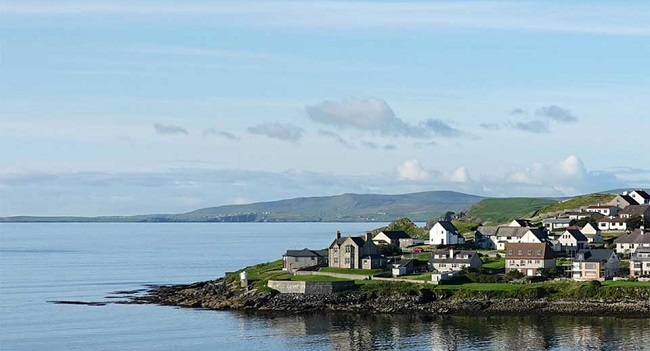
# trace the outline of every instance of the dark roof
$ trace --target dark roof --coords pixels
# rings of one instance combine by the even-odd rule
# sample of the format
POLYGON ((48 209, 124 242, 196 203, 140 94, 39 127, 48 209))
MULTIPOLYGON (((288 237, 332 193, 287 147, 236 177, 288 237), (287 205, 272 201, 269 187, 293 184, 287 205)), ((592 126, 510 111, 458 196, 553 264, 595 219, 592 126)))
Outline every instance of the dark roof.
POLYGON ((552 259, 556 257, 555 253, 552 248, 545 243, 506 243, 505 247, 506 251, 506 259, 552 259), (512 252, 510 255, 510 250, 512 252), (521 254, 518 252, 521 251, 521 254))
POLYGON ((579 230, 575 229, 568 229, 564 232, 567 233, 568 233, 572 236, 578 241, 588 241, 588 240, 584 234, 579 230))
POLYGON ((394 269, 395 268, 400 267, 405 267, 409 265, 413 265, 414 264, 414 260, 412 259, 405 259, 407 260, 402 260, 396 264, 393 264, 394 269))
POLYGON ((614 240, 614 243, 629 243, 627 244, 636 243, 640 244, 643 243, 650 243, 650 233, 644 233, 641 229, 637 229, 628 234, 624 234, 614 240))
POLYGON ((608 209, 617 206, 611 205, 593 205, 586 208, 591 209, 608 209))
POLYGON ((482 233, 489 236, 494 236, 517 237, 522 237, 532 228, 526 227, 518 227, 498 226, 495 231, 489 227, 488 233, 483 232, 483 227, 479 228, 482 233))
POLYGON ((368 255, 365 255, 360 258, 364 259, 366 258, 377 259, 383 259, 387 258, 383 255, 379 254, 372 254, 368 255))
POLYGON ((626 219, 625 218, 615 217, 613 218, 602 218, 597 220, 598 223, 603 222, 609 222, 611 223, 616 222, 620 222, 622 223, 626 221, 626 219))
POLYGON ((564 224, 565 223, 567 224, 571 222, 572 220, 568 218, 547 218, 543 220, 542 219, 542 223, 560 223, 564 224))
POLYGON ((636 204, 637 202, 629 195, 617 195, 619 196, 629 204, 636 204))
POLYGON ((648 194, 645 190, 641 189, 640 189, 633 191, 635 192, 640 196, 645 199, 650 199, 650 194, 648 194))
POLYGON ((630 205, 626 207, 621 211, 620 210, 619 214, 627 214, 633 216, 639 215, 643 215, 647 213, 650 213, 650 204, 645 204, 643 205, 630 205))
POLYGON ((576 254, 575 261, 584 262, 598 262, 607 261, 612 254, 614 250, 604 249, 594 249, 590 250, 579 250, 576 254))
POLYGON ((327 250, 312 250, 305 248, 301 250, 287 250, 287 251, 284 256, 295 257, 324 257, 328 256, 328 254, 327 250))
POLYGON ((436 223, 440 223, 446 231, 456 231, 458 230, 453 224, 451 221, 439 221, 436 223))
POLYGON ((345 236, 347 237, 342 237, 334 240, 334 241, 330 247, 335 244, 340 246, 341 244, 342 246, 343 242, 349 238, 355 242, 359 247, 363 246, 365 244, 365 240, 361 237, 349 237, 345 236))
POLYGON ((403 239, 407 239, 411 238, 406 232, 402 231, 382 231, 379 233, 384 233, 386 236, 392 240, 403 239))

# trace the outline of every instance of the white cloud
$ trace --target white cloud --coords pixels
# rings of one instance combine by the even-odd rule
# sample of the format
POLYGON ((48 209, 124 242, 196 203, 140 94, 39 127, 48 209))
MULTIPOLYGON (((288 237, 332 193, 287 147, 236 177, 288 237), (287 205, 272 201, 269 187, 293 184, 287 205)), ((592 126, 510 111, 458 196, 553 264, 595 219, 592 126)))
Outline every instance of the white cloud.
POLYGON ((302 138, 304 131, 302 128, 290 124, 278 123, 263 123, 254 126, 248 127, 248 131, 253 134, 264 136, 271 138, 287 141, 296 142, 302 138))
POLYGON ((431 173, 423 167, 417 159, 413 159, 411 160, 407 160, 398 166, 396 170, 398 179, 402 180, 406 180, 417 181, 426 180, 431 178, 431 173))
POLYGON ((471 178, 468 171, 466 167, 462 166, 456 169, 450 173, 446 175, 445 179, 451 182, 460 183, 467 183, 471 181, 471 178))

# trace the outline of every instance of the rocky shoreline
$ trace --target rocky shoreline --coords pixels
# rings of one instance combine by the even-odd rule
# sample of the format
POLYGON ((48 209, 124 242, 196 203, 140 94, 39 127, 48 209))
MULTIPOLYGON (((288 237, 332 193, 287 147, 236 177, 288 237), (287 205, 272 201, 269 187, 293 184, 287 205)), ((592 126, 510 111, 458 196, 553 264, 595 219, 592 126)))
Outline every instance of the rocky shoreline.
POLYGON ((381 294, 352 291, 326 295, 282 294, 275 291, 247 291, 228 283, 223 279, 184 285, 162 286, 153 288, 144 295, 133 297, 131 303, 152 304, 218 310, 238 310, 292 312, 328 312, 332 311, 376 313, 422 313, 438 315, 536 315, 542 314, 596 316, 613 316, 643 318, 650 318, 650 300, 609 301, 601 300, 595 301, 536 299, 488 298, 456 298, 435 290, 423 289, 417 292, 407 294, 396 292, 381 294))

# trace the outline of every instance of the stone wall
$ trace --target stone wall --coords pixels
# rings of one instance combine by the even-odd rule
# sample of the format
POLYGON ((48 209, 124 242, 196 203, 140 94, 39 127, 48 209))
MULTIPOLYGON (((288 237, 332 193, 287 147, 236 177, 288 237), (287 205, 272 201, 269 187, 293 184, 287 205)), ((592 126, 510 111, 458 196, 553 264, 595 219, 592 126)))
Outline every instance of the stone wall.
POLYGON ((301 294, 322 295, 327 295, 342 290, 349 289, 354 287, 354 281, 320 282, 296 281, 281 281, 269 280, 267 286, 272 289, 279 291, 281 293, 301 294))
POLYGON ((335 273, 315 271, 297 271, 293 274, 300 275, 314 275, 329 276, 337 278, 357 280, 360 280, 371 279, 370 275, 355 274, 339 273, 335 273))

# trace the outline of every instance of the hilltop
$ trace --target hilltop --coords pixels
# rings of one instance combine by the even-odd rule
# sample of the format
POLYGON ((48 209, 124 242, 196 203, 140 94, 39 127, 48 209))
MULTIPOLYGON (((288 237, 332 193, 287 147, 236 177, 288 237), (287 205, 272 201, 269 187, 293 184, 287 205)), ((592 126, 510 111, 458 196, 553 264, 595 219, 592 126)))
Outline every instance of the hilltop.
POLYGON ((523 218, 529 218, 535 216, 540 209, 557 203, 559 199, 555 198, 493 198, 489 199, 484 199, 473 205, 462 219, 463 221, 487 224, 498 224, 508 222, 514 219, 523 218))
POLYGON ((0 218, 0 222, 322 222, 389 222, 402 217, 408 217, 414 221, 426 221, 439 216, 448 211, 460 212, 485 198, 484 197, 449 191, 430 191, 416 193, 393 195, 359 194, 349 194, 321 197, 307 197, 240 205, 230 205, 205 208, 181 214, 160 214, 129 216, 84 217, 41 217, 25 216, 0 218))

